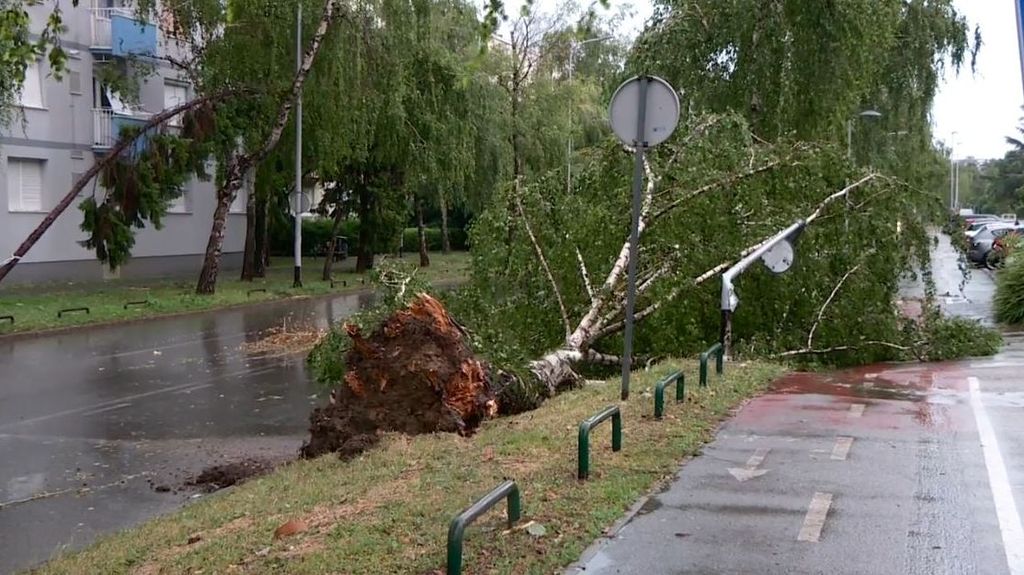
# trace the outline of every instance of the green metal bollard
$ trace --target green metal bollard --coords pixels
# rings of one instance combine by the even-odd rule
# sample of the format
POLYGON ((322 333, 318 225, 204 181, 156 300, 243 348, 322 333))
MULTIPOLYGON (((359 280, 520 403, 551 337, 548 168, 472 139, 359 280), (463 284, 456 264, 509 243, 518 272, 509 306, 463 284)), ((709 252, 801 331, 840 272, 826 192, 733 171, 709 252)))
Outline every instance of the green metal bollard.
POLYGON ((508 504, 507 511, 509 528, 513 527, 519 520, 521 515, 521 503, 519 490, 515 482, 511 480, 507 480, 463 511, 451 521, 448 534, 447 547, 447 575, 461 575, 464 533, 467 526, 503 499, 507 500, 508 504))
POLYGON ((665 388, 673 383, 676 383, 676 402, 681 402, 684 400, 685 388, 685 376, 680 370, 671 374, 656 384, 655 389, 655 403, 654 414, 656 419, 662 419, 664 412, 664 392, 665 388))
POLYGON ((612 449, 616 452, 621 451, 622 437, 622 426, 621 413, 618 406, 613 405, 592 416, 580 423, 579 427, 578 448, 578 480, 586 480, 589 476, 589 436, 592 428, 607 419, 612 418, 612 449))
POLYGON ((704 352, 700 354, 700 387, 706 387, 708 378, 708 360, 712 354, 716 355, 716 373, 720 375, 724 372, 724 348, 720 342, 717 342, 704 352))

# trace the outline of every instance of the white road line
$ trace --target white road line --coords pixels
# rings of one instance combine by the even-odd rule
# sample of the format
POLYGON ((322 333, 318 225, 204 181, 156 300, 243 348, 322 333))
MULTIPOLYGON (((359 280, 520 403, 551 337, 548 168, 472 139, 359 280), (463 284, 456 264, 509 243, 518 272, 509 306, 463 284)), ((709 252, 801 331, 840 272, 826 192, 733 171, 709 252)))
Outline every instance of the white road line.
POLYGON ((130 403, 126 402, 110 406, 92 410, 90 411, 84 412, 80 415, 84 417, 124 408, 133 405, 130 403))
POLYGON ((868 373, 863 377, 868 380, 873 380, 877 378, 879 374, 877 373, 868 373))
POLYGON ((997 515, 1010 574, 1015 575, 1024 575, 1024 527, 1017 509, 1008 475, 992 425, 982 402, 978 377, 968 377, 971 404, 977 425, 997 515))
POLYGON ((852 437, 840 436, 836 440, 831 456, 831 460, 846 460, 854 439, 852 437))
POLYGON ((818 542, 820 538, 832 500, 833 495, 829 493, 816 492, 812 498, 803 524, 797 538, 798 541, 811 542, 818 542))
POLYGON ((761 465, 766 456, 770 452, 770 448, 762 447, 757 449, 753 455, 747 460, 746 467, 749 469, 754 469, 761 465))
POLYGON ((866 405, 864 404, 851 404, 849 411, 849 417, 854 418, 858 418, 862 416, 864 412, 866 405))

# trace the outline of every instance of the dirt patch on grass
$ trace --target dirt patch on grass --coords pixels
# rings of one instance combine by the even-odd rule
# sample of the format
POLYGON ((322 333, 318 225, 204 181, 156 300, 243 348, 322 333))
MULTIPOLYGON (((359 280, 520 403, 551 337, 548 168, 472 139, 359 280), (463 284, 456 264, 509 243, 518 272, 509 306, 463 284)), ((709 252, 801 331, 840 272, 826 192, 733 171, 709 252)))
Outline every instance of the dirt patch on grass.
POLYGON ((273 461, 258 459, 247 459, 242 461, 211 466, 204 469, 185 483, 186 487, 197 488, 209 493, 241 483, 248 480, 271 472, 276 466, 273 461))
POLYGON ((447 312, 439 301, 426 294, 421 294, 405 308, 394 313, 381 322, 369 336, 364 335, 358 326, 346 324, 345 329, 351 340, 351 347, 345 358, 348 370, 341 385, 332 392, 330 405, 314 410, 310 417, 310 439, 302 448, 302 456, 313 457, 334 451, 348 458, 378 443, 378 433, 391 431, 413 435, 438 432, 472 434, 483 420, 497 414, 496 391, 489 378, 489 367, 477 359, 468 344, 465 330, 447 312))

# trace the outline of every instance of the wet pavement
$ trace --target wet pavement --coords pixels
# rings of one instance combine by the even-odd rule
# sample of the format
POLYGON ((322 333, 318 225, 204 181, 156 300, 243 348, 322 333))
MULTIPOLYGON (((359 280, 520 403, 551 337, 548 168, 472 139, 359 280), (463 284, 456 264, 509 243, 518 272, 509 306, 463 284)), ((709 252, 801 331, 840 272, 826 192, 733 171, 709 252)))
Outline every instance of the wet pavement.
MULTIPOLYGON (((665 491, 650 496, 618 530, 589 549, 568 572, 575 575, 717 573, 854 574, 1024 574, 1024 535, 1018 502, 1024 501, 1024 396, 1020 373, 1024 365, 1024 334, 1008 334, 1005 349, 993 358, 936 364, 884 364, 835 373, 793 374, 776 383, 770 392, 748 403, 721 431, 701 455, 685 465, 665 491)), ((947 241, 939 243, 933 268, 940 301, 947 313, 988 319, 993 288, 991 275, 977 269, 962 287, 956 258, 947 241)))
POLYGON ((268 305, 27 338, 0 339, 0 550, 0 573, 8 573, 43 561, 62 549, 83 546, 101 534, 126 527, 178 507, 201 494, 180 486, 206 466, 254 458, 278 461, 294 458, 305 434, 308 415, 320 392, 311 381, 302 354, 260 358, 241 351, 242 344, 258 340, 265 331, 283 325, 321 328, 341 320, 370 303, 367 293, 320 300, 297 299, 268 305))

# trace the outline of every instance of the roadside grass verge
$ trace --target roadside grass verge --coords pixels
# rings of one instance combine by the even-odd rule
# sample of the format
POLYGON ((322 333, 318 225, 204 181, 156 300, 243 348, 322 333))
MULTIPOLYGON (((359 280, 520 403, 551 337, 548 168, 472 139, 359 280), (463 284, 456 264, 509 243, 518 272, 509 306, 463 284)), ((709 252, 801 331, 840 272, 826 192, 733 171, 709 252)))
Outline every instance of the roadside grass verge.
POLYGON ((467 529, 463 573, 550 573, 571 563, 638 498, 675 472, 681 459, 696 454, 713 436, 717 424, 745 399, 761 391, 784 370, 780 365, 761 363, 728 365, 724 377, 712 376, 709 388, 697 388, 696 361, 669 361, 634 377, 632 398, 622 404, 624 428, 623 450, 612 453, 609 422, 594 430, 591 441, 591 480, 581 483, 576 480, 577 423, 606 405, 618 403, 618 378, 558 396, 532 412, 488 422, 471 439, 445 434, 410 437, 389 434, 379 447, 345 463, 333 456, 288 464, 269 475, 192 504, 175 513, 103 539, 83 551, 66 554, 39 568, 37 573, 170 573, 409 574, 444 573, 447 529, 452 517, 506 478, 516 479, 522 493, 523 522, 534 521, 546 527, 546 534, 537 538, 518 528, 506 533, 502 503, 467 529), (679 366, 686 367, 686 405, 675 404, 667 392, 667 413, 662 421, 653 420, 652 385, 679 366), (308 530, 274 541, 274 529, 291 520, 304 521, 308 530))
MULTIPOLYGON (((222 272, 215 295, 201 296, 194 293, 194 279, 163 279, 126 281, 114 280, 104 283, 20 285, 0 288, 0 316, 13 315, 15 323, 0 320, 0 335, 38 331, 56 328, 123 321, 215 309, 250 303, 272 301, 295 297, 309 297, 358 291, 369 287, 369 278, 350 270, 334 273, 335 287, 321 279, 323 260, 305 259, 303 265, 304 279, 302 288, 293 288, 293 270, 291 262, 278 257, 278 263, 269 268, 267 277, 249 282, 239 281, 237 271, 222 272), (90 307, 89 313, 77 312, 57 318, 58 310, 72 307, 90 307), (124 307, 127 302, 146 300, 144 305, 124 307)), ((431 266, 420 270, 416 275, 429 281, 462 279, 468 274, 469 254, 462 252, 454 252, 448 255, 431 254, 431 266)), ((418 262, 418 253, 405 255, 403 261, 418 262)))

